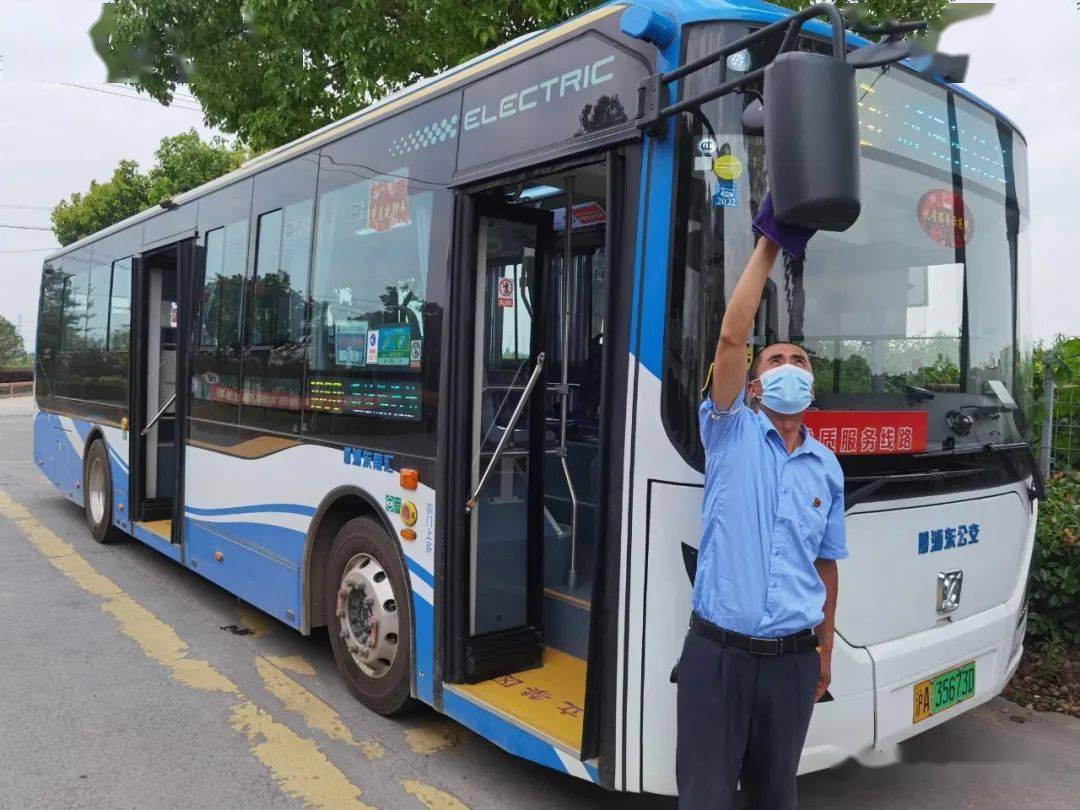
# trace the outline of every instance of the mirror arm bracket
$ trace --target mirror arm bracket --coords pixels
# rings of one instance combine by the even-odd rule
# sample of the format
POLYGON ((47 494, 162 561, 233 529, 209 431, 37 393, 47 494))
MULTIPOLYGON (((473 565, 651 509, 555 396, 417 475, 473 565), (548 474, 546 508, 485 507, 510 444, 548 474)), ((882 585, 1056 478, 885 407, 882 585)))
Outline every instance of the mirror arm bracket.
POLYGON ((786 32, 780 52, 788 50, 794 45, 798 33, 807 21, 819 16, 827 16, 832 26, 833 57, 845 61, 844 20, 833 3, 817 3, 790 16, 765 26, 715 51, 665 73, 656 73, 639 82, 636 124, 638 131, 661 137, 665 132, 665 119, 732 92, 739 92, 764 75, 764 66, 700 95, 672 104, 664 106, 666 88, 674 82, 696 71, 716 63, 730 55, 768 38, 780 31, 786 32))

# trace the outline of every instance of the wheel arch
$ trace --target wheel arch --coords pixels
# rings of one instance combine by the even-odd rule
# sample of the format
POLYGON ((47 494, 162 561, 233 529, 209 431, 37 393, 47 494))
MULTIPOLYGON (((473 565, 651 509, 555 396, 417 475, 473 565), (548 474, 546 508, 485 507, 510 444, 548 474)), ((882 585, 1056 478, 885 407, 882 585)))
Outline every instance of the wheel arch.
POLYGON ((98 425, 93 424, 88 432, 84 442, 83 453, 83 464, 85 468, 86 455, 94 441, 99 439, 104 443, 107 454, 109 450, 109 444, 102 429, 98 425))
MULTIPOLYGON (((383 527, 398 557, 408 592, 410 624, 413 624, 412 595, 407 564, 395 530, 377 500, 364 489, 354 486, 343 486, 334 489, 324 497, 313 517, 306 537, 301 567, 301 595, 303 612, 300 630, 306 635, 314 628, 325 625, 324 600, 325 571, 331 545, 340 528, 348 521, 357 517, 372 517, 383 527)), ((415 649, 414 632, 410 635, 415 649)))

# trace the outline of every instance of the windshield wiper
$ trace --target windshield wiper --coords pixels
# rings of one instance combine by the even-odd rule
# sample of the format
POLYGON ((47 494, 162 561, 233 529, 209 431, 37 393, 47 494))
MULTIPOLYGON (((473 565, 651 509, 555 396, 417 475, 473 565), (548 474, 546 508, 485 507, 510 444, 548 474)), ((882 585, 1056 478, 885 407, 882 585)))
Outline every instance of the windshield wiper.
POLYGON ((845 512, 871 496, 886 485, 894 483, 933 480, 942 480, 977 475, 983 471, 983 467, 973 467, 962 470, 932 470, 908 473, 886 474, 875 476, 847 476, 845 482, 849 484, 863 482, 863 486, 845 494, 845 512))

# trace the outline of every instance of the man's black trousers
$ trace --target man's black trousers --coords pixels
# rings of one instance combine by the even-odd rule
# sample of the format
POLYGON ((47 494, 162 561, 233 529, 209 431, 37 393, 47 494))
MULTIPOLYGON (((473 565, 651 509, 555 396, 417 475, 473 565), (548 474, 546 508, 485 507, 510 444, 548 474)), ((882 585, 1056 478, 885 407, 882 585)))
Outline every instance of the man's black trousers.
POLYGON ((687 634, 677 672, 678 695, 677 776, 680 810, 722 810, 733 806, 738 784, 749 794, 749 806, 755 810, 791 810, 796 807, 796 773, 811 714, 820 673, 820 660, 816 650, 763 657, 704 637, 692 631, 687 634))

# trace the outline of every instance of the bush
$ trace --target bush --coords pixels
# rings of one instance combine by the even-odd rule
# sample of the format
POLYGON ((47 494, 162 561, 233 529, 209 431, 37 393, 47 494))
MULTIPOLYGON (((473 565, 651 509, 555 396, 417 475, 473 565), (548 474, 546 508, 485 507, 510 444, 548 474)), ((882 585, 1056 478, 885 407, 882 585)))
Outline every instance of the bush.
POLYGON ((1080 648, 1080 475, 1076 472, 1054 474, 1047 483, 1047 499, 1040 505, 1030 586, 1030 610, 1027 633, 1036 639, 1054 645, 1062 644, 1080 648))

